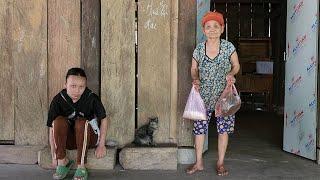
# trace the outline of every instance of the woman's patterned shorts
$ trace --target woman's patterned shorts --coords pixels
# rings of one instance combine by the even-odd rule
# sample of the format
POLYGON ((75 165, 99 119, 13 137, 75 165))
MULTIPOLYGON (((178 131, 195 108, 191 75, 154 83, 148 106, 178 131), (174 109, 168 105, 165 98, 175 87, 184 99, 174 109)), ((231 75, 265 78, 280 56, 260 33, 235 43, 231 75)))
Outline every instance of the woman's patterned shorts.
MULTIPOLYGON (((217 132, 220 134, 227 132, 227 134, 231 134, 234 132, 235 116, 236 115, 229 115, 231 116, 223 117, 217 117, 216 120, 217 128, 217 132)), ((193 134, 196 135, 200 135, 207 134, 208 130, 209 123, 213 112, 208 110, 207 113, 208 120, 195 120, 194 123, 193 134)))

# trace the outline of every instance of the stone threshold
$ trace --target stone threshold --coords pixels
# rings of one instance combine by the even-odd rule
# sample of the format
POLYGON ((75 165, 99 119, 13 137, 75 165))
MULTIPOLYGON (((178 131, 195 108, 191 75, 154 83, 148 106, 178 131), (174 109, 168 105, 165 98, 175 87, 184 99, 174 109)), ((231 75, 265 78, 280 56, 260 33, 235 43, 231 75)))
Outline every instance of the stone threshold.
MULTIPOLYGON (((100 159, 97 159, 94 154, 95 149, 89 149, 87 153, 87 162, 86 166, 88 169, 107 170, 113 170, 116 162, 116 157, 117 149, 114 147, 107 147, 107 149, 106 156, 100 159)), ((38 152, 38 162, 39 166, 45 169, 53 169, 51 162, 52 162, 50 149, 51 148, 47 147, 38 152)), ((76 158, 77 150, 67 150, 67 156, 68 158, 76 161, 76 158)), ((72 168, 73 169, 77 168, 75 164, 72 168)))
POLYGON ((171 144, 160 144, 156 146, 146 147, 142 147, 131 145, 125 147, 120 151, 119 158, 120 165, 127 170, 177 170, 177 154, 178 146, 171 144))

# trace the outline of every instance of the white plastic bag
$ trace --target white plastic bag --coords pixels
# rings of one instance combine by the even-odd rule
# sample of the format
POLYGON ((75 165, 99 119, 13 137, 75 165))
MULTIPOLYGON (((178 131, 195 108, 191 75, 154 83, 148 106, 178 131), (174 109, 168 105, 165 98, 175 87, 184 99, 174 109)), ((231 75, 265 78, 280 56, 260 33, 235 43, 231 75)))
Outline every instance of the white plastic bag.
POLYGON ((196 120, 207 120, 207 117, 205 105, 200 95, 200 93, 195 90, 194 86, 193 86, 189 95, 185 108, 183 115, 183 118, 187 119, 196 120))

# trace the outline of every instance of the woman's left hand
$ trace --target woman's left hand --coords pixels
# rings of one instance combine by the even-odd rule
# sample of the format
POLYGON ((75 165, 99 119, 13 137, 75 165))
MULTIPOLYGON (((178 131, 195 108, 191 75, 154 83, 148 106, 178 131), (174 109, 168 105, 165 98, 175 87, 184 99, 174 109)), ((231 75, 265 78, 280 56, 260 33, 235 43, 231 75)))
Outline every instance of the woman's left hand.
POLYGON ((233 75, 229 74, 226 76, 227 83, 230 84, 234 84, 236 81, 235 77, 233 75))

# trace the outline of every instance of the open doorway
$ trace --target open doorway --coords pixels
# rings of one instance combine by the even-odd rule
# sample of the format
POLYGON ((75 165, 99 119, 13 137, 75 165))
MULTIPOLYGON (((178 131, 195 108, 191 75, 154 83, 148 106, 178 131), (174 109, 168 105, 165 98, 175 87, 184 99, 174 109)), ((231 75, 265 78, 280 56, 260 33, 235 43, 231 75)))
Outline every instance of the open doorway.
POLYGON ((226 21, 225 33, 221 37, 235 44, 238 54, 241 68, 236 77, 237 79, 236 85, 243 101, 241 110, 237 115, 235 136, 240 135, 238 140, 249 145, 257 146, 251 142, 261 144, 256 150, 269 146, 273 146, 281 150, 316 161, 316 137, 317 115, 318 109, 316 104, 318 95, 316 60, 318 56, 318 18, 319 14, 318 1, 286 1, 268 0, 256 2, 242 0, 236 1, 213 0, 210 5, 211 11, 216 10, 224 14, 226 21))
MULTIPOLYGON (((241 67, 240 71, 236 77, 237 80, 236 85, 242 100, 242 106, 236 117, 235 133, 230 137, 230 149, 244 152, 238 154, 245 154, 245 152, 256 152, 272 147, 281 151, 283 139, 283 121, 284 99, 285 70, 284 53, 286 49, 286 1, 266 0, 253 3, 253 1, 237 1, 211 0, 210 9, 212 11, 216 10, 224 14, 226 26, 222 38, 232 42, 236 47, 241 67)), ((216 124, 210 123, 211 129, 209 136, 209 147, 215 151, 216 147, 216 124)))

